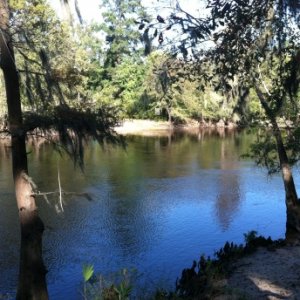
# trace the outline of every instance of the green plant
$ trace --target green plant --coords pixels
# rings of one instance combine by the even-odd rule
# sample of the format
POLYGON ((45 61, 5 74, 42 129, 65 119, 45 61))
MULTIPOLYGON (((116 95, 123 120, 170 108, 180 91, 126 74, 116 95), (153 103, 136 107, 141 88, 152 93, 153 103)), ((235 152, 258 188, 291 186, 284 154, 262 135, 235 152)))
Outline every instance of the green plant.
POLYGON ((83 277, 84 281, 83 292, 84 299, 88 300, 90 299, 97 300, 95 299, 104 300, 125 300, 129 299, 132 292, 132 283, 135 270, 128 270, 124 268, 120 271, 104 277, 103 275, 94 273, 94 267, 91 265, 83 265, 83 277))
POLYGON ((83 265, 83 275, 85 284, 87 282, 88 282, 94 273, 94 269, 92 265, 83 265))
POLYGON ((244 234, 244 239, 246 244, 249 244, 254 241, 257 237, 257 231, 249 231, 249 232, 244 234))
POLYGON ((92 265, 83 265, 83 270, 82 270, 84 281, 84 288, 83 286, 84 292, 83 290, 84 295, 84 299, 88 299, 87 294, 88 294, 87 289, 88 291, 88 282, 92 277, 94 273, 94 269, 92 265))
POLYGON ((124 300, 129 299, 130 294, 132 290, 132 287, 125 282, 121 282, 118 286, 114 287, 114 290, 117 292, 118 296, 118 300, 124 300))
POLYGON ((210 296, 217 291, 214 285, 215 280, 229 273, 232 269, 232 262, 255 251, 259 247, 265 247, 272 249, 284 245, 284 240, 279 240, 273 241, 270 237, 266 238, 262 236, 258 236, 256 231, 250 231, 244 235, 245 241, 245 245, 239 245, 232 243, 226 242, 222 248, 215 252, 215 258, 211 259, 202 255, 201 256, 198 262, 194 261, 192 267, 184 269, 181 276, 176 283, 176 295, 185 299, 210 299, 210 296))

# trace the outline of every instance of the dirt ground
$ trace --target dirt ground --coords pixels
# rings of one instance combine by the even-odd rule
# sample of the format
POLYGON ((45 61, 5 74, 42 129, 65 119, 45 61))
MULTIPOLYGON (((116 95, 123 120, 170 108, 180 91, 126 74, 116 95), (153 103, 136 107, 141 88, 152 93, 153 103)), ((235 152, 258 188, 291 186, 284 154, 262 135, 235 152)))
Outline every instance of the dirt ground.
POLYGON ((259 248, 256 252, 251 255, 244 257, 233 264, 233 272, 228 278, 219 283, 220 287, 225 291, 225 295, 219 296, 215 298, 216 300, 235 299, 293 299, 300 299, 300 246, 285 246, 285 247, 274 249, 270 251, 265 248, 259 248))

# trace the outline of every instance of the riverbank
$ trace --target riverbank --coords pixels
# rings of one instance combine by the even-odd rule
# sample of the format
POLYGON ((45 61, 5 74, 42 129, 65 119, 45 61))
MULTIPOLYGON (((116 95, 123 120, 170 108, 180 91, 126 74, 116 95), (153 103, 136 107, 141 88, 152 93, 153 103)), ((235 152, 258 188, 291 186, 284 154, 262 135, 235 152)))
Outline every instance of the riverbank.
MULTIPOLYGON (((251 232, 249 236, 245 235, 247 241, 245 246, 239 246, 232 243, 228 243, 216 253, 217 259, 212 260, 202 257, 198 263, 194 262, 192 268, 184 270, 181 278, 178 282, 179 292, 183 299, 235 300, 240 299, 269 299, 273 300, 286 299, 300 299, 300 288, 299 284, 300 276, 300 245, 298 239, 291 242, 284 240, 273 241, 269 238, 255 237, 255 232, 251 232)), ((176 297, 170 298, 177 299, 176 297)))
POLYGON ((225 128, 230 129, 238 127, 232 123, 226 124, 223 122, 219 122, 215 124, 211 123, 200 124, 199 122, 192 120, 185 124, 174 125, 166 121, 142 120, 133 119, 131 120, 128 119, 123 121, 120 125, 114 128, 117 133, 124 135, 130 134, 137 135, 149 136, 154 135, 164 135, 169 133, 173 131, 194 132, 199 131, 200 128, 217 129, 224 130, 225 128))
POLYGON ((239 259, 231 264, 232 271, 230 275, 224 279, 217 282, 215 288, 223 292, 213 298, 217 300, 234 299, 294 299, 300 299, 300 287, 299 283, 300 277, 300 246, 295 246, 288 245, 278 248, 270 248, 260 247, 252 254, 239 259))
POLYGON ((151 135, 154 133, 158 134, 161 133, 167 133, 173 130, 173 125, 163 121, 141 120, 125 120, 120 124, 121 125, 114 128, 117 133, 125 135, 130 134, 147 135, 151 135))

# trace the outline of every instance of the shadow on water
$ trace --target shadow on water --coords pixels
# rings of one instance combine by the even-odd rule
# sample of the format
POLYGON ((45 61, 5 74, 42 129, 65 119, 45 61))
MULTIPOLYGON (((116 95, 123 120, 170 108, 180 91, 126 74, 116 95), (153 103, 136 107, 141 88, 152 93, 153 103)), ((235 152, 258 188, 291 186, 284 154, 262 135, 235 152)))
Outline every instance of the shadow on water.
MULTIPOLYGON (((52 191, 57 189, 57 165, 60 169, 62 188, 67 191, 89 193, 94 201, 72 196, 64 198, 64 213, 57 213, 55 206, 57 199, 39 200, 40 213, 46 225, 44 248, 45 261, 49 271, 47 279, 49 286, 50 297, 54 299, 78 299, 79 295, 82 267, 83 263, 92 263, 97 271, 105 274, 124 268, 137 268, 141 274, 140 281, 150 283, 166 282, 166 287, 172 286, 183 268, 201 253, 211 254, 228 240, 242 242, 244 232, 255 230, 262 234, 271 235, 275 238, 281 237, 284 228, 280 230, 285 218, 280 205, 282 198, 280 178, 268 180, 264 172, 254 167, 252 161, 241 161, 239 156, 247 152, 254 136, 245 132, 222 130, 203 130, 191 133, 181 132, 155 137, 127 136, 128 145, 126 150, 108 146, 104 150, 95 143, 91 142, 85 153, 85 168, 84 173, 74 169, 73 163, 67 157, 62 157, 46 144, 28 144, 30 174, 41 191, 52 191), (271 198, 273 202, 271 209, 269 202, 271 198)), ((12 249, 0 255, 1 272, 13 272, 4 283, 0 281, 0 292, 10 292, 14 290, 18 255, 13 250, 18 243, 17 214, 12 192, 12 183, 6 182, 10 175, 10 161, 1 145, 0 178, 1 204, 5 213, 0 220, 0 249, 12 249)))

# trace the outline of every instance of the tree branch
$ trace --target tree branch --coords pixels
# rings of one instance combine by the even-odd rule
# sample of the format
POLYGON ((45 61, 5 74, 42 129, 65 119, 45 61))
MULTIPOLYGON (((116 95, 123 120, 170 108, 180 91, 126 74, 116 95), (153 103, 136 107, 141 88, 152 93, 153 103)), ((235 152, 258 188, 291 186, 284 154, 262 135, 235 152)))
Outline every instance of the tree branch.
POLYGON ((258 63, 258 67, 259 77, 263 85, 265 90, 269 97, 270 95, 271 97, 271 94, 268 89, 262 77, 261 70, 260 71, 260 66, 258 63))

